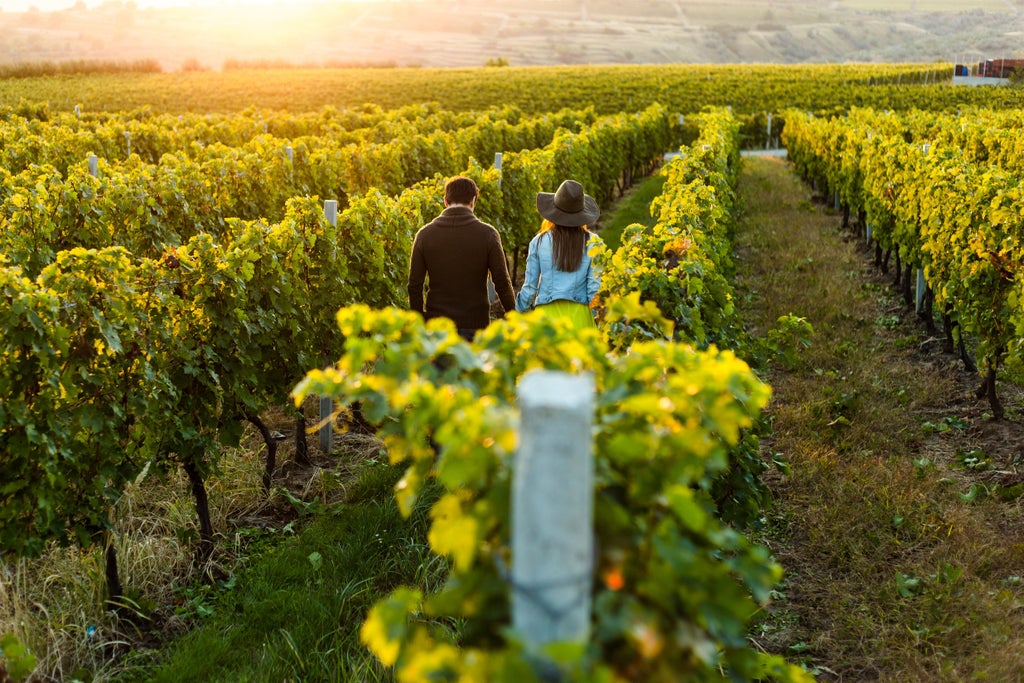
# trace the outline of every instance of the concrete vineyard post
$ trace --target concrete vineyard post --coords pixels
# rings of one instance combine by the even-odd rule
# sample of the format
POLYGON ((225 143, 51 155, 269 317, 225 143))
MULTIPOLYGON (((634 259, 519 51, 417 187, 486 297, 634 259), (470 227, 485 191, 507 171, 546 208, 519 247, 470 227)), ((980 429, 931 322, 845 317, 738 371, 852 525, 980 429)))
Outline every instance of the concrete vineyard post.
MULTIPOLYGON (((321 396, 319 400, 319 443, 321 450, 325 453, 330 453, 332 448, 333 432, 333 400, 329 397, 321 396)), ((337 219, 338 201, 329 199, 324 201, 324 217, 333 226, 337 226, 337 219)))
POLYGON ((594 547, 593 516, 594 474, 592 432, 595 386, 593 376, 538 370, 525 374, 519 384, 518 395, 521 411, 520 446, 513 464, 511 585, 513 627, 522 635, 528 649, 536 652, 546 644, 557 641, 585 642, 589 634, 594 547))

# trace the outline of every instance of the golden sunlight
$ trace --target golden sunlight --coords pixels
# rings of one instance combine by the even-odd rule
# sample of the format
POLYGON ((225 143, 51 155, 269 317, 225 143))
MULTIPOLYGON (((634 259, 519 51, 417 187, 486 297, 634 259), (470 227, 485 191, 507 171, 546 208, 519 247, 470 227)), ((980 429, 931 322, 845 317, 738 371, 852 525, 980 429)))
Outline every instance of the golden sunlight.
MULTIPOLYGON (((329 0, 4 0, 0 11, 9 12, 24 12, 37 11, 46 12, 61 11, 77 8, 96 8, 104 5, 117 6, 133 5, 139 9, 159 9, 182 8, 208 9, 252 5, 274 5, 284 8, 310 4, 323 4, 329 0)), ((349 2, 372 2, 378 0, 345 0, 349 2)))
POLYGON ((396 25, 396 18, 410 14, 396 9, 402 5, 394 0, 0 0, 0 34, 12 27, 16 43, 4 46, 21 61, 31 61, 41 45, 48 46, 47 59, 104 59, 129 62, 154 60, 162 70, 214 70, 237 65, 353 65, 397 63, 400 58, 414 63, 418 54, 395 56, 390 46, 395 42, 386 35, 396 25))

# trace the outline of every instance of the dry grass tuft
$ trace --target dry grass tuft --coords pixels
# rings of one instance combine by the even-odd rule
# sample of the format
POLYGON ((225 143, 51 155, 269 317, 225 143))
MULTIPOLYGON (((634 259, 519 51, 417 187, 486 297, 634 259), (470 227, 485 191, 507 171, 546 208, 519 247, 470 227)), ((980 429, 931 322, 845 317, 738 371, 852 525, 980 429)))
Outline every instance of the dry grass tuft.
POLYGON ((88 673, 94 683, 112 679, 130 657, 184 633, 191 627, 187 615, 181 614, 182 591, 221 580, 246 561, 255 544, 268 537, 283 538, 301 515, 295 503, 332 505, 344 501, 350 486, 359 476, 363 466, 383 457, 381 442, 373 436, 353 433, 335 434, 332 454, 320 453, 315 433, 308 440, 312 465, 295 463, 295 414, 272 410, 263 418, 270 428, 286 435, 278 444, 277 467, 269 496, 263 489, 261 481, 267 450, 256 428, 248 427, 239 448, 224 451, 219 475, 207 481, 213 526, 219 540, 213 557, 201 562, 196 561, 197 519, 187 479, 180 471, 163 480, 149 475, 125 493, 118 506, 115 538, 119 571, 129 609, 137 618, 121 617, 105 609, 105 582, 103 550, 52 549, 40 558, 0 563, 0 633, 12 633, 29 645, 39 661, 38 670, 57 680, 73 680, 77 670, 88 673))

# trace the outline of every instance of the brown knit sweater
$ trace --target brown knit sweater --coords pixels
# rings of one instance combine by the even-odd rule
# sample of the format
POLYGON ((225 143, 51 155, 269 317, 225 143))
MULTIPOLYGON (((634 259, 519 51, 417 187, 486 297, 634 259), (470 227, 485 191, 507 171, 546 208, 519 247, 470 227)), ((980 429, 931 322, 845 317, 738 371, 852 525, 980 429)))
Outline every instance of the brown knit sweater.
POLYGON ((489 272, 500 301, 505 311, 515 310, 514 292, 499 233, 494 227, 479 220, 469 206, 455 205, 447 208, 435 219, 421 228, 416 235, 413 246, 408 279, 409 309, 422 313, 427 320, 442 316, 452 319, 459 329, 482 329, 490 323, 490 308, 486 283, 489 272), (427 290, 424 307, 424 284, 427 290))

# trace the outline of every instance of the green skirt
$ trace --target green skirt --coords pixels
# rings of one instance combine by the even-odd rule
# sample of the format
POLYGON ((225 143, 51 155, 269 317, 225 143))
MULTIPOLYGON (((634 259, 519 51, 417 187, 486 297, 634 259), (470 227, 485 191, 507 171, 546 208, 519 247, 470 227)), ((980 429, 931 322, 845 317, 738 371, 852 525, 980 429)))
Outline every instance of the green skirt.
POLYGON ((596 326, 592 312, 587 305, 567 300, 557 300, 546 304, 536 306, 535 310, 540 312, 547 317, 560 317, 569 320, 575 329, 595 328, 596 326))

